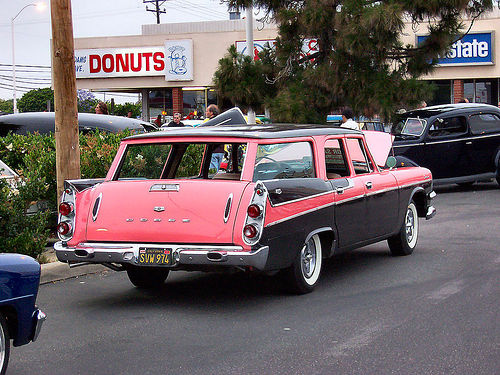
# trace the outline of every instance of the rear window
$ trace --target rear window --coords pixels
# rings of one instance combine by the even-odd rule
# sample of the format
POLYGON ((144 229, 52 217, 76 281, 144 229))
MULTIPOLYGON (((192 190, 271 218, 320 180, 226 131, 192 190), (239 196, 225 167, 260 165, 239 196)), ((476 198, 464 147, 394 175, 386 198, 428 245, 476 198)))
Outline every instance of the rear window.
POLYGON ((477 135, 495 132, 500 132, 500 119, 498 115, 494 114, 479 114, 470 116, 469 121, 472 134, 477 135))
POLYGON ((246 144, 204 143, 156 143, 152 144, 136 144, 128 145, 115 178, 121 180, 160 179, 178 179, 201 178, 210 179, 228 177, 238 180, 245 157, 246 144), (215 169, 212 154, 223 154, 226 158, 217 162, 215 169), (231 176, 225 172, 232 172, 231 176))
POLYGON ((278 179, 301 178, 311 178, 315 177, 315 173, 313 163, 313 156, 312 147, 309 142, 295 142, 291 143, 284 143, 264 145, 258 145, 253 181, 278 179))

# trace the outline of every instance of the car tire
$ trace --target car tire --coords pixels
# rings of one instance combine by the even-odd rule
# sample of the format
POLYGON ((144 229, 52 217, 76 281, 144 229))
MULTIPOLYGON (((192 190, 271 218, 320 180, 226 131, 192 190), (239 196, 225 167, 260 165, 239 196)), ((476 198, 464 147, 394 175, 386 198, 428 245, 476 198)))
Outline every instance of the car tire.
POLYGON ((0 313, 0 375, 4 375, 6 372, 10 355, 10 338, 7 323, 4 315, 0 313))
POLYGON ((134 267, 127 268, 127 272, 129 279, 133 285, 139 288, 150 288, 162 285, 165 281, 169 274, 169 270, 164 268, 134 267))
POLYGON ((399 232, 388 239, 388 244, 392 255, 397 256, 401 256, 410 255, 416 247, 418 239, 419 224, 418 221, 418 213, 414 202, 412 200, 407 208, 405 216, 399 232))
POLYGON ((286 270, 286 279, 292 292, 298 294, 304 294, 313 291, 317 284, 320 276, 322 265, 322 248, 320 239, 318 234, 315 234, 306 242, 296 256, 294 262, 291 267, 286 270))

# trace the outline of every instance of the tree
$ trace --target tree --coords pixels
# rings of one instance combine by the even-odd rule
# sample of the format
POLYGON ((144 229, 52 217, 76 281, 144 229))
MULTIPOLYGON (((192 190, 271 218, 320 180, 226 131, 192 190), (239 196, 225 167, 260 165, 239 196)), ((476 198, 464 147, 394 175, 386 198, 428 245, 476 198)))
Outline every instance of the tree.
POLYGON ((0 99, 0 112, 11 113, 13 113, 13 99, 6 100, 2 99, 0 99))
POLYGON ((228 49, 228 53, 218 62, 218 68, 214 74, 213 80, 217 93, 221 99, 231 101, 232 104, 246 109, 251 108, 255 110, 259 109, 267 99, 276 95, 276 86, 266 81, 266 75, 273 75, 273 68, 274 54, 272 50, 268 48, 259 55, 260 59, 254 62, 251 57, 241 54, 236 51, 236 47, 233 45, 228 49))
POLYGON ((93 93, 88 90, 77 90, 77 98, 78 112, 89 113, 95 113, 95 108, 97 104, 99 101, 95 96, 93 93))
POLYGON ((40 89, 36 89, 26 92, 19 100, 17 104, 18 108, 20 112, 42 112, 47 110, 47 104, 50 100, 50 110, 53 111, 54 109, 54 91, 50 88, 44 88, 40 89))
POLYGON ((133 112, 132 113, 132 118, 135 118, 140 117, 142 109, 142 105, 140 102, 136 103, 132 103, 128 102, 127 103, 121 104, 115 104, 113 114, 119 116, 127 116, 129 111, 133 112))
POLYGON ((437 63, 438 55, 446 52, 454 41, 461 37, 468 27, 461 19, 464 14, 471 16, 473 20, 483 12, 492 8, 492 0, 456 0, 452 1, 432 0, 308 0, 222 0, 232 7, 256 6, 264 10, 280 25, 276 46, 276 58, 274 62, 278 75, 266 78, 275 81, 277 95, 268 100, 274 118, 280 120, 293 114, 300 117, 300 121, 324 121, 326 113, 345 105, 351 106, 357 114, 375 114, 387 115, 397 108, 414 105, 432 96, 431 85, 417 79, 430 72, 437 63), (428 36, 422 44, 417 46, 403 44, 401 39, 406 20, 428 36), (300 57, 303 40, 307 38, 317 38, 319 51, 307 57, 300 57))

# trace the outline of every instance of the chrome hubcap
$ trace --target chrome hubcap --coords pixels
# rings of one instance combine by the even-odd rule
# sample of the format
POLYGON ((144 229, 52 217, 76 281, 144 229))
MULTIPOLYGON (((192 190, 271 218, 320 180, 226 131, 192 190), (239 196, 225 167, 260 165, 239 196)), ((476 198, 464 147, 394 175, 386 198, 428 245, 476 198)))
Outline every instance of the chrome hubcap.
POLYGON ((411 243, 413 241, 415 234, 415 219, 413 210, 409 208, 408 208, 405 225, 406 229, 406 235, 407 243, 411 243))
POLYGON ((3 330, 1 326, 0 328, 0 368, 2 368, 5 360, 6 342, 4 331, 3 330))
POLYGON ((313 275, 316 265, 316 250, 314 242, 311 238, 303 248, 301 252, 301 264, 302 272, 305 278, 309 278, 313 275))

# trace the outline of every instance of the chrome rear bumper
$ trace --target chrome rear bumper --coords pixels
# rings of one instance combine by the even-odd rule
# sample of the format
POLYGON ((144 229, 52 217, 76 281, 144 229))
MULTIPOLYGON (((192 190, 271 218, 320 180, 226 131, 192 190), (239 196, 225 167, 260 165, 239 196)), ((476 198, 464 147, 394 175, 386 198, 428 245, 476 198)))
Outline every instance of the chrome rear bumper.
POLYGON ((37 309, 34 314, 35 323, 33 332, 33 336, 32 340, 34 343, 38 337, 41 330, 43 324, 46 319, 46 314, 42 312, 43 311, 37 309))
POLYGON ((62 262, 71 263, 113 263, 137 265, 137 260, 139 256, 139 248, 145 247, 152 248, 170 248, 172 252, 172 265, 167 267, 171 268, 180 265, 212 265, 235 266, 250 266, 260 270, 264 269, 267 261, 269 250, 267 246, 258 249, 254 251, 245 251, 241 246, 223 246, 172 244, 145 244, 131 243, 121 244, 99 243, 82 243, 75 247, 68 247, 60 241, 54 244, 54 246, 58 260, 62 262))

